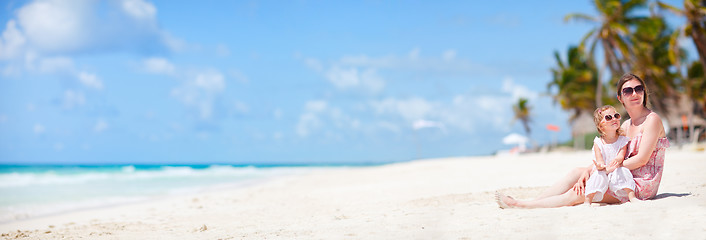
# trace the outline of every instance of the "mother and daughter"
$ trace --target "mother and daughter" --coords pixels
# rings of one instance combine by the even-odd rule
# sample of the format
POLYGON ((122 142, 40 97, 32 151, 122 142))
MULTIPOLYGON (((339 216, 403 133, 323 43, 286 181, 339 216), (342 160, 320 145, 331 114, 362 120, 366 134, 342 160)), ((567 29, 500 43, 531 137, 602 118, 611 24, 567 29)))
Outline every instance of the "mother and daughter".
POLYGON ((631 118, 620 124, 620 114, 611 106, 603 106, 594 111, 594 121, 600 134, 594 141, 593 152, 593 162, 590 166, 583 168, 577 168, 533 200, 521 201, 496 191, 496 200, 501 208, 543 208, 567 206, 571 206, 583 203, 588 204, 595 202, 608 204, 640 201, 655 197, 661 180, 666 149, 669 145, 660 116, 646 107, 647 99, 647 91, 645 82, 636 75, 628 73, 622 76, 617 85, 617 97, 631 118))

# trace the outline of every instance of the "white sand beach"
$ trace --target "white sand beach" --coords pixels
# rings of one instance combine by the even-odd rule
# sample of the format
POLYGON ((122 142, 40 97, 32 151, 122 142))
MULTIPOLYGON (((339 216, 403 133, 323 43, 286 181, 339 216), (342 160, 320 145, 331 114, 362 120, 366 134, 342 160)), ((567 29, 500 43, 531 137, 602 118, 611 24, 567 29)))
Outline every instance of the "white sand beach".
POLYGON ((251 187, 170 198, 147 202, 73 212, 0 224, 1 239, 58 239, 94 238, 107 239, 569 239, 623 238, 638 239, 705 239, 706 229, 706 153, 673 149, 668 149, 663 180, 656 199, 639 203, 593 207, 580 206, 549 209, 499 209, 494 200, 493 192, 499 190, 518 198, 531 198, 576 166, 584 166, 590 164, 590 151, 539 154, 431 159, 373 167, 324 170, 301 176, 285 177, 251 187))

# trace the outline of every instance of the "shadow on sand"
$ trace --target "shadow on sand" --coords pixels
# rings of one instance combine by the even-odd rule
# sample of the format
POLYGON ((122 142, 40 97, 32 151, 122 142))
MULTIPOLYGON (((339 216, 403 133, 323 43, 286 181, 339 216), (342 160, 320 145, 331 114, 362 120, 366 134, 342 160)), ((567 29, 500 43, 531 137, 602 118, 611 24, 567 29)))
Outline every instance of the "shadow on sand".
POLYGON ((690 193, 662 193, 657 195, 651 200, 664 199, 662 198, 677 197, 683 197, 693 195, 690 193))

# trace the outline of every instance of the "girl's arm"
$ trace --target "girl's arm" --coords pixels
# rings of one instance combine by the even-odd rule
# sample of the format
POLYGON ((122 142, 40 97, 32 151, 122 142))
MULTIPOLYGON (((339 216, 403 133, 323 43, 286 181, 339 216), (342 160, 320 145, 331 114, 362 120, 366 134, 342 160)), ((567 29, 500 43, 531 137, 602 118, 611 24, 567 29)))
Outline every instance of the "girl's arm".
POLYGON ((604 170, 606 166, 604 161, 599 147, 594 143, 593 148, 594 153, 594 157, 593 162, 597 170, 604 170))
POLYGON ((625 154, 626 154, 627 144, 620 148, 620 149, 616 157, 611 163, 607 168, 606 166, 606 171, 610 173, 621 166, 624 160, 625 154))
POLYGON ((649 160, 650 156, 655 149, 655 148, 663 130, 662 122, 660 117, 656 114, 651 114, 647 118, 643 124, 642 134, 642 138, 639 146, 638 147, 638 154, 629 158, 625 159, 622 165, 631 170, 644 166, 649 160))

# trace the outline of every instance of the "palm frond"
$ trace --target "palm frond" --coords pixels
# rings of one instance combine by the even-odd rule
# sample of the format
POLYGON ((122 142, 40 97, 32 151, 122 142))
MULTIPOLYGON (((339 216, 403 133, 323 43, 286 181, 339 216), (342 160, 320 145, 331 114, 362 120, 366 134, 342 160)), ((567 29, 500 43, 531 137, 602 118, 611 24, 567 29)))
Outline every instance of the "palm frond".
POLYGON ((686 14, 682 10, 676 7, 666 3, 660 2, 662 1, 657 1, 657 5, 658 5, 660 9, 666 10, 671 12, 676 15, 680 16, 684 16, 686 14))
MULTIPOLYGON (((593 29, 588 32, 588 33, 583 36, 578 47, 580 50, 581 51, 585 52, 585 45, 597 31, 597 29, 593 29)), ((595 40, 594 43, 595 45, 595 40)))
POLYGON ((592 16, 580 13, 570 13, 572 14, 567 14, 564 18, 564 22, 567 22, 573 20, 580 21, 584 21, 592 23, 598 22, 598 19, 592 16))
POLYGON ((673 63, 675 67, 680 68, 680 64, 679 59, 680 49, 678 44, 678 40, 682 33, 682 29, 676 29, 670 37, 669 41, 670 51, 668 51, 668 56, 669 60, 673 63))

